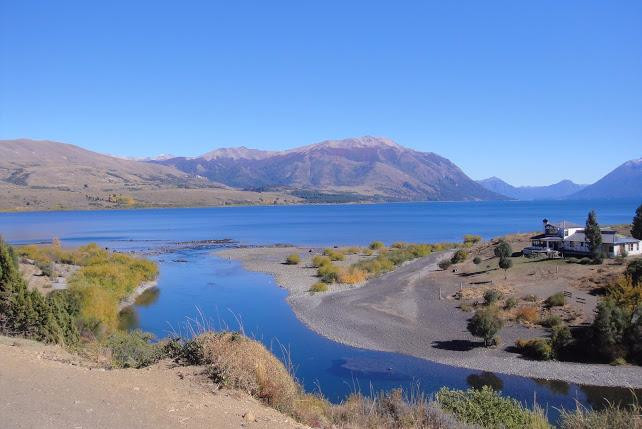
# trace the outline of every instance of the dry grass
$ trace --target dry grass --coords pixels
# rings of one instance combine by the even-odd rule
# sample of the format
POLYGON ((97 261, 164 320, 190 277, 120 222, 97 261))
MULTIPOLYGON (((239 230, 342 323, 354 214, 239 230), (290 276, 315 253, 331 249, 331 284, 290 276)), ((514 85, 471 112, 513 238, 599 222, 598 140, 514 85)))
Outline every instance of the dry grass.
POLYGON ((534 306, 524 306, 516 309, 514 313, 514 319, 523 323, 532 324, 536 324, 540 319, 540 311, 538 307, 534 306))

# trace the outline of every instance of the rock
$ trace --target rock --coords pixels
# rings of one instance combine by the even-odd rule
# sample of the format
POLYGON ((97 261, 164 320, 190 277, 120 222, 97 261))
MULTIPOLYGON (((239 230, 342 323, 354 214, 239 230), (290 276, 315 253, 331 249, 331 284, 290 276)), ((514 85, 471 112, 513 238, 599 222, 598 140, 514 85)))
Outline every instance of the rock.
POLYGON ((256 418, 254 414, 250 411, 249 411, 244 414, 243 413, 243 417, 246 421, 251 422, 255 422, 256 420, 256 418))

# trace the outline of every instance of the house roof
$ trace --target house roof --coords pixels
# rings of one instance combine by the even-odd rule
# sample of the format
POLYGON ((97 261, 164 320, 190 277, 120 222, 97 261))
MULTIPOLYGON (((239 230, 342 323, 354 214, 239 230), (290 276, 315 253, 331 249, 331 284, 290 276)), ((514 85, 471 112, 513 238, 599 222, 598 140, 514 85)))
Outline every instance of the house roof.
POLYGON ((563 220, 562 221, 554 223, 550 223, 550 224, 559 228, 583 228, 583 226, 569 221, 563 220))
POLYGON ((615 240, 615 244, 623 244, 634 243, 638 243, 641 241, 632 237, 620 236, 616 236, 615 240))
MULTIPOLYGON (((637 243, 640 241, 631 237, 623 236, 615 234, 611 231, 602 231, 602 239, 603 243, 608 244, 616 244, 637 243)), ((586 241, 585 233, 583 232, 576 232, 564 238, 564 241, 582 242, 586 241)))

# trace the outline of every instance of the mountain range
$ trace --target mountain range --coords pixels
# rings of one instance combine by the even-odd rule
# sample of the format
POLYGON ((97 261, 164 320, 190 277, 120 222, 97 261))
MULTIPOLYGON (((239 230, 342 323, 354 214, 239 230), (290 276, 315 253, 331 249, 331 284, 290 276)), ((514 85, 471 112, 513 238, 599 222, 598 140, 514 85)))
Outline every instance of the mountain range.
POLYGON ((375 201, 454 200, 489 200, 506 198, 484 188, 464 174, 461 169, 447 159, 433 153, 416 151, 399 145, 391 140, 367 136, 341 140, 330 140, 311 145, 284 151, 262 151, 243 147, 218 149, 195 158, 182 157, 153 161, 154 163, 166 166, 236 188, 254 190, 278 190, 301 195, 311 193, 356 195, 375 201))
POLYGON ((522 200, 564 199, 587 187, 587 185, 577 184, 569 180, 563 180, 554 184, 546 186, 523 186, 517 187, 509 184, 501 179, 494 177, 476 181, 487 189, 499 194, 504 195, 513 199, 522 200))
POLYGON ((129 206, 142 207, 173 207, 242 204, 286 204, 312 202, 422 201, 430 200, 445 201, 516 199, 547 199, 642 198, 642 159, 628 161, 592 185, 579 185, 567 180, 549 186, 515 187, 495 177, 475 182, 449 160, 434 153, 418 151, 403 147, 389 139, 365 136, 357 138, 327 141, 284 151, 266 151, 242 147, 217 149, 197 157, 164 156, 134 160, 95 153, 70 144, 25 139, 0 141, 0 210, 102 208, 129 206))

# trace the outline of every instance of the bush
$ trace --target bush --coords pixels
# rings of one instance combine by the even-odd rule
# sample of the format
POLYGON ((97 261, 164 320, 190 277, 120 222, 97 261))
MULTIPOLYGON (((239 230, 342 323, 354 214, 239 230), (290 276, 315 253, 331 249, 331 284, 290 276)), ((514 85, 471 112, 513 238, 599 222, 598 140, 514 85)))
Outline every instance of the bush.
POLYGON ((152 334, 147 333, 137 330, 132 332, 120 331, 116 331, 109 336, 105 341, 105 345, 111 352, 111 358, 114 366, 124 368, 141 368, 157 362, 163 357, 163 347, 159 344, 155 344, 150 342, 153 338, 152 334))
POLYGON ((479 265, 482 261, 481 257, 477 256, 475 258, 474 256, 473 262, 475 265, 479 265))
POLYGON ((500 259, 505 258, 509 258, 512 254, 513 252, 511 247, 509 243, 506 241, 502 239, 501 241, 500 239, 494 249, 494 255, 500 259))
POLYGON ((579 263, 583 265, 588 265, 592 263, 592 259, 587 257, 584 257, 580 259, 579 263))
POLYGON ((526 295, 522 298, 524 301, 531 302, 536 302, 540 299, 535 295, 533 294, 529 294, 527 295, 526 295))
POLYGON ((625 343, 626 334, 630 326, 631 315, 627 310, 619 306, 611 299, 605 299, 597 305, 597 314, 592 325, 592 329, 595 349, 598 350, 601 356, 606 362, 610 362, 618 358, 626 358, 627 352, 627 347, 625 343))
POLYGON ((484 386, 480 389, 470 389, 466 391, 456 391, 444 387, 437 393, 435 399, 442 409, 455 415, 457 419, 466 423, 486 428, 502 428, 511 429, 534 428, 549 428, 546 418, 540 410, 532 411, 526 408, 518 401, 512 398, 505 398, 488 386, 484 386))
POLYGON ((331 261, 329 257, 325 256, 317 255, 315 255, 312 260, 312 266, 316 268, 318 268, 324 265, 330 265, 331 261))
POLYGON ((518 309, 515 317, 517 321, 524 322, 534 324, 539 320, 539 309, 534 306, 525 306, 518 309))
POLYGON ((452 264, 457 264, 465 261, 468 255, 468 253, 461 249, 456 251, 453 255, 450 260, 452 264))
POLYGON ((486 309, 478 310, 468 322, 467 328, 472 335, 478 337, 483 338, 485 347, 489 345, 490 341, 499 331, 503 326, 503 321, 498 316, 496 310, 487 307, 486 309))
POLYGON ((634 287, 637 287, 640 283, 642 279, 642 259, 638 259, 633 261, 632 261, 627 265, 626 274, 631 277, 632 282, 634 287))
POLYGON ((384 248, 385 246, 383 242, 379 241, 372 241, 374 242, 370 243, 369 248, 372 250, 379 250, 384 248))
POLYGON ((560 417, 560 429, 625 429, 638 428, 642 427, 642 409, 637 402, 629 406, 618 406, 618 404, 610 403, 604 408, 599 410, 589 410, 580 406, 574 411, 561 410, 560 417))
POLYGON ((464 234, 464 244, 467 246, 471 246, 481 241, 481 236, 477 235, 470 234, 466 234, 465 236, 464 234))
POLYGON ((540 325, 541 325, 548 328, 552 328, 556 326, 560 325, 564 323, 560 316, 556 315, 549 315, 549 316, 539 321, 540 325))
POLYGON ((323 255, 329 257, 331 261, 341 261, 345 259, 344 255, 343 253, 339 251, 334 249, 327 248, 325 249, 324 250, 323 255))
POLYGON ((310 287, 309 292, 314 293, 325 292, 329 289, 327 283, 322 282, 318 282, 316 283, 310 287))
POLYGON ((516 307, 517 307, 518 303, 517 299, 514 297, 510 297, 505 301, 503 309, 504 308, 506 310, 510 310, 516 307))
POLYGON ((346 284, 356 284, 364 282, 367 278, 367 273, 359 268, 354 267, 350 267, 349 269, 344 270, 340 270, 338 277, 338 282, 346 284))
POLYGON ((561 359, 565 357, 569 352, 569 350, 572 345, 574 341, 572 334, 568 326, 562 323, 557 325, 553 326, 551 336, 551 340, 550 342, 553 354, 557 359, 561 359))
POLYGON ((447 270, 452 264, 452 262, 451 261, 446 259, 439 262, 438 266, 443 270, 447 270))
POLYGON ((507 272, 513 265, 513 263, 511 259, 507 257, 501 257, 499 261, 498 266, 505 271, 505 278, 507 278, 507 272))
POLYGON ((344 254, 355 255, 360 253, 361 251, 362 250, 358 247, 349 247, 343 250, 344 254))
POLYGON ((489 306, 496 303, 497 301, 501 300, 503 296, 501 292, 498 291, 493 289, 486 290, 483 296, 484 300, 484 305, 489 306))
POLYGON ((565 296, 562 292, 558 292, 548 297, 545 301, 545 305, 549 307, 564 306, 566 302, 565 296))
POLYGON ((337 281, 339 276, 340 271, 338 267, 330 263, 330 264, 320 266, 318 269, 318 276, 321 277, 321 281, 325 283, 332 283, 337 281))
POLYGON ((287 255, 286 261, 285 263, 289 265, 296 265, 300 263, 301 259, 299 254, 294 253, 288 256, 287 255))
POLYGON ((518 339, 515 344, 517 349, 523 355, 538 360, 550 360, 553 356, 553 351, 550 342, 543 338, 534 338, 532 339, 518 339))
POLYGON ((568 263, 579 263, 579 259, 578 259, 574 257, 569 257, 571 258, 567 258, 566 261, 568 263))

